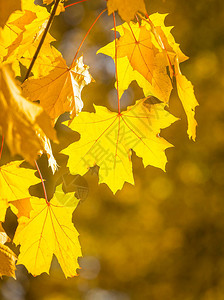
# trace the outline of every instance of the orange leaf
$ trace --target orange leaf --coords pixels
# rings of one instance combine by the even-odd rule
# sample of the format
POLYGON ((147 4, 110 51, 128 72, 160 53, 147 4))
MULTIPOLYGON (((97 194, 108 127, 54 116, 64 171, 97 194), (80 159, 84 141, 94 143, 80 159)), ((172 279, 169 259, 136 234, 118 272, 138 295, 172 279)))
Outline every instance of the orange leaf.
POLYGON ((23 216, 30 218, 30 213, 32 209, 30 201, 30 197, 28 198, 27 198, 16 200, 12 202, 9 202, 12 210, 17 216, 19 218, 23 216))
MULTIPOLYGON (((161 58, 160 50, 153 44, 153 36, 148 24, 145 21, 141 26, 132 22, 129 24, 125 23, 115 29, 122 35, 116 42, 117 48, 117 60, 118 82, 120 96, 123 94, 124 90, 128 88, 129 84, 135 79, 141 88, 142 86, 145 96, 153 95, 162 101, 167 103, 172 89, 172 84, 166 69, 167 65, 167 61, 161 58)), ((102 53, 111 56, 115 61, 115 42, 112 42, 99 50, 98 53, 102 53)))
POLYGON ((55 68, 46 76, 39 79, 27 79, 23 85, 24 95, 28 97, 32 101, 39 100, 41 105, 45 110, 54 122, 62 113, 66 112, 70 112, 72 118, 81 111, 83 107, 83 103, 81 99, 81 92, 84 86, 88 84, 93 80, 91 76, 88 71, 88 66, 83 64, 83 57, 80 57, 73 68, 68 68, 64 59, 59 56, 56 60, 57 64, 55 68))

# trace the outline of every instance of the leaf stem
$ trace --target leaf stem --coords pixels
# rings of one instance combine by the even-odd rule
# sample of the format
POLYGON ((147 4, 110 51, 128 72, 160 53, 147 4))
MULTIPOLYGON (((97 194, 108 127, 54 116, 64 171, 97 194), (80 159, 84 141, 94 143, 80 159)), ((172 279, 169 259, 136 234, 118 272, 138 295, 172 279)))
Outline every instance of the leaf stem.
POLYGON ((46 203, 48 206, 50 202, 48 201, 47 194, 43 178, 41 172, 37 163, 36 160, 34 161, 38 172, 40 177, 44 193, 46 203))
POLYGON ((87 32, 79 46, 79 47, 75 55, 71 65, 70 68, 70 69, 74 66, 75 62, 75 61, 80 50, 85 40, 95 24, 104 12, 107 11, 107 8, 102 11, 101 12, 94 21, 87 32))
POLYGON ((43 34, 41 39, 39 43, 35 53, 33 57, 31 62, 24 79, 23 82, 28 78, 30 74, 34 64, 37 58, 43 44, 47 34, 53 21, 57 8, 59 4, 60 0, 56 0, 53 8, 49 19, 43 34))
POLYGON ((4 135, 2 135, 2 140, 0 152, 0 160, 2 155, 4 143, 4 135))
POLYGON ((117 64, 117 36, 116 25, 116 21, 114 11, 113 13, 113 17, 114 27, 115 43, 115 74, 116 78, 117 92, 118 108, 118 114, 120 114, 120 104, 119 89, 118 77, 117 64))
POLYGON ((84 2, 88 1, 89 0, 82 0, 68 5, 63 7, 65 8, 65 9, 74 5, 84 2))

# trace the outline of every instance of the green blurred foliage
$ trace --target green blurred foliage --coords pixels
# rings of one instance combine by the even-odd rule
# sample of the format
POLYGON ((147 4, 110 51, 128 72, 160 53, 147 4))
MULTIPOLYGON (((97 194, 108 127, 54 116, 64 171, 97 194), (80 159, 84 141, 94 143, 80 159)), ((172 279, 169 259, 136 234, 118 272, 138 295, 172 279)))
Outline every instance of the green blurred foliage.
MULTIPOLYGON (((186 119, 175 90, 172 94, 169 111, 182 119, 160 134, 175 146, 167 151, 168 161, 166 173, 153 167, 143 168, 141 160, 133 154, 135 186, 127 184, 114 197, 106 185, 98 185, 97 170, 93 170, 80 179, 75 177, 76 193, 81 193, 82 200, 74 214, 74 223, 79 232, 84 257, 80 260, 81 268, 79 277, 66 280, 56 260, 53 261, 50 277, 45 274, 33 279, 22 266, 18 267, 17 280, 3 278, 1 282, 1 299, 6 300, 54 300, 146 300, 224 300, 224 155, 224 112, 223 91, 224 82, 223 71, 224 43, 223 34, 224 2, 220 0, 195 1, 191 0, 146 0, 149 15, 154 12, 169 13, 165 24, 175 26, 172 32, 184 53, 191 58, 182 65, 183 74, 193 82, 200 107, 195 111, 198 123, 196 143, 189 141, 186 132, 186 119)), ((111 59, 101 55, 96 55, 96 51, 113 39, 113 34, 110 30, 113 26, 112 17, 104 14, 88 37, 81 51, 84 55, 84 62, 90 66, 90 71, 96 81, 82 91, 86 110, 93 110, 93 104, 101 104, 116 111, 116 98, 114 87, 114 66, 111 59)), ((90 0, 69 8, 56 19, 51 30, 57 41, 56 45, 70 63, 83 37, 96 17, 105 6, 105 1, 90 0)), ((48 193, 52 195, 56 180, 60 180, 66 163, 66 156, 57 153, 56 157, 60 167, 58 175, 52 177, 47 167, 46 157, 39 162, 47 184, 48 193)), ((133 83, 122 100, 123 109, 142 95, 142 91, 133 83)), ((57 127, 60 141, 65 145, 79 137, 66 129, 58 122, 57 127)), ((15 221, 9 211, 8 231, 12 234, 15 229, 15 221)), ((3 158, 7 161, 9 157, 5 150, 3 158)), ((61 151, 60 147, 54 146, 55 151, 61 151)), ((41 187, 36 193, 42 193, 41 187)))

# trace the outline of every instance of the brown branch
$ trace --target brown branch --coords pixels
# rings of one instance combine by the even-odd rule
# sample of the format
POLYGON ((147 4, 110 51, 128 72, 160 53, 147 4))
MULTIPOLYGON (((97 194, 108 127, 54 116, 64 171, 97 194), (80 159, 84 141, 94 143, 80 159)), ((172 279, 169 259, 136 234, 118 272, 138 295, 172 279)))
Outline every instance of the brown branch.
POLYGON ((30 74, 34 64, 37 58, 43 44, 47 34, 53 21, 57 8, 59 4, 60 0, 56 0, 53 8, 49 19, 46 27, 43 34, 38 46, 34 55, 31 62, 26 74, 25 78, 24 78, 23 82, 28 78, 30 74))

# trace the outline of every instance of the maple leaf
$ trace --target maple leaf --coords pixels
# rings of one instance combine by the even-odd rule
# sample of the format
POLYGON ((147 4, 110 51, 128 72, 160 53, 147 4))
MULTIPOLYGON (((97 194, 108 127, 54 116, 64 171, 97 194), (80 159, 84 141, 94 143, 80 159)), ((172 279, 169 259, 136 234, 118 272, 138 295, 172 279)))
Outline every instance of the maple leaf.
POLYGON ((11 1, 0 0, 0 26, 4 26, 10 14, 16 10, 22 9, 21 8, 21 0, 9 0, 11 1))
MULTIPOLYGON (((5 221, 5 214, 9 204, 15 205, 18 209, 19 202, 13 203, 14 201, 23 200, 23 203, 29 201, 30 195, 28 190, 31 185, 34 185, 40 182, 40 179, 34 176, 35 170, 19 167, 23 161, 14 161, 5 165, 0 167, 0 205, 1 209, 0 214, 0 221, 5 221)), ((23 213, 20 206, 20 215, 27 214, 27 212, 23 213)), ((22 205, 22 202, 19 204, 22 205)), ((28 205, 27 208, 28 210, 28 205)))
POLYGON ((4 275, 9 276, 15 278, 15 268, 16 270, 15 263, 17 258, 15 254, 9 247, 4 245, 7 241, 10 241, 9 237, 8 237, 3 228, 1 222, 0 224, 0 277, 4 275))
POLYGON ((31 205, 33 209, 30 215, 30 219, 25 217, 21 217, 15 234, 14 241, 17 245, 21 244, 20 253, 18 260, 18 264, 24 264, 29 272, 35 276, 44 272, 48 273, 53 255, 54 253, 66 277, 71 277, 76 275, 76 270, 79 266, 77 260, 82 255, 78 237, 78 233, 72 223, 72 214, 77 205, 79 200, 74 197, 73 193, 64 194, 61 185, 56 188, 54 196, 50 202, 46 202, 46 200, 34 197, 31 198, 31 205))
POLYGON ((180 99, 184 108, 185 112, 187 116, 188 125, 188 129, 187 132, 189 136, 189 138, 192 138, 195 142, 196 136, 196 129, 197 123, 194 117, 195 115, 195 107, 199 105, 195 97, 192 83, 184 76, 181 73, 179 65, 178 58, 176 58, 175 67, 175 74, 177 86, 177 91, 180 99))
POLYGON ((40 136, 46 136, 57 142, 55 130, 52 127, 50 119, 44 111, 42 107, 36 104, 31 103, 22 96, 19 88, 13 78, 13 72, 11 71, 9 66, 3 66, 0 70, 0 102, 1 106, 0 115, 0 130, 2 127, 2 132, 5 136, 7 144, 12 154, 20 154, 29 162, 33 164, 40 150, 44 149, 44 147, 40 136))
POLYGON ((81 92, 84 86, 88 84, 93 80, 88 70, 88 66, 83 64, 83 57, 81 56, 76 62, 76 64, 72 68, 68 68, 65 61, 62 57, 59 57, 55 60, 58 62, 56 66, 48 75, 43 77, 39 79, 30 79, 26 80, 23 86, 24 95, 28 97, 32 101, 39 100, 41 105, 45 110, 51 118, 52 120, 56 120, 62 113, 66 112, 70 112, 71 118, 72 118, 81 111, 83 107, 83 103, 81 99, 81 92))
POLYGON ((68 166, 72 174, 77 174, 84 175, 91 166, 99 165, 99 183, 106 183, 114 193, 122 187, 125 181, 134 184, 133 174, 132 173, 131 150, 135 151, 137 156, 142 157, 143 161, 144 167, 150 165, 164 169, 167 161, 165 153, 165 149, 172 146, 166 140, 159 136, 160 129, 167 127, 177 120, 176 118, 164 110, 166 104, 146 104, 144 99, 137 101, 135 105, 127 108, 127 110, 119 114, 100 106, 95 106, 96 113, 81 112, 71 123, 70 128, 80 133, 81 137, 79 141, 72 144, 61 152, 69 156, 68 166))
POLYGON ((100 49, 97 53, 102 53, 112 57, 115 61, 115 47, 117 47, 117 61, 118 83, 120 97, 132 81, 136 80, 143 89, 145 96, 153 95, 162 101, 167 103, 169 99, 172 88, 172 84, 166 70, 167 65, 167 61, 161 58, 161 54, 158 48, 153 44, 152 33, 146 22, 140 26, 132 22, 129 24, 125 23, 115 28, 122 36, 117 40, 115 46, 115 41, 100 49))
MULTIPOLYGON (((145 96, 153 95, 162 101, 168 103, 172 86, 171 77, 175 75, 173 66, 177 58, 179 62, 185 61, 188 57, 184 55, 179 46, 176 42, 171 32, 172 27, 166 27, 164 23, 166 14, 160 14, 156 13, 149 16, 147 20, 142 20, 140 25, 132 22, 123 24, 115 28, 120 33, 121 37, 111 43, 100 49, 97 53, 102 53, 112 57, 115 61, 115 48, 117 48, 117 68, 119 93, 120 97, 134 79, 136 80, 139 86, 143 88, 145 96), (167 66, 170 70, 169 75, 167 72, 167 66)), ((188 119, 188 132, 189 138, 196 139, 196 122, 194 118, 195 108, 198 104, 194 94, 193 87, 190 83, 186 83, 181 75, 177 75, 177 85, 178 93, 188 119), (179 88, 182 84, 182 89, 179 88), (184 92, 184 86, 186 89, 184 92)))
POLYGON ((115 11, 118 10, 118 12, 122 19, 127 22, 131 21, 135 16, 135 14, 139 11, 140 11, 145 14, 146 14, 146 10, 144 0, 137 0, 139 1, 133 0, 121 0, 123 1, 117 0, 108 0, 107 3, 108 11, 108 15, 109 15, 115 11))

